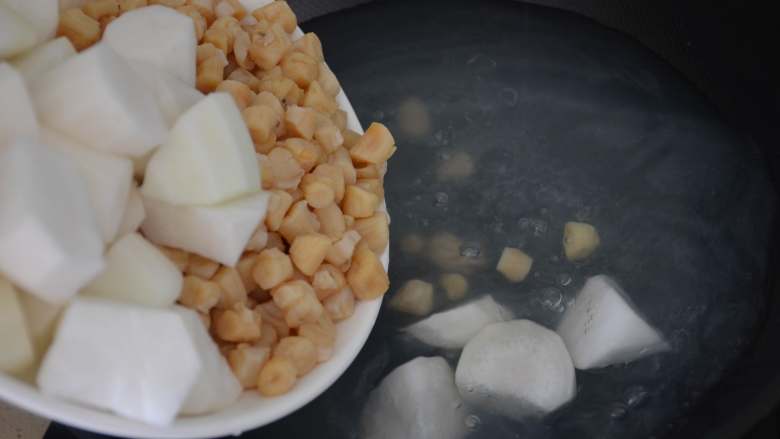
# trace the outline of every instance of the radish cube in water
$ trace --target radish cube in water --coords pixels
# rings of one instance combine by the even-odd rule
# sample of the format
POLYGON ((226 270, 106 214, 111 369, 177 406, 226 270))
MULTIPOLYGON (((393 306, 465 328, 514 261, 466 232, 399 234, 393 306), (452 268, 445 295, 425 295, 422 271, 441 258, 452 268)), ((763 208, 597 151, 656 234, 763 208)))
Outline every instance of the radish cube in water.
POLYGON ((196 51, 197 41, 194 24, 191 18, 171 8, 157 5, 139 8, 123 14, 108 25, 102 39, 130 64, 143 63, 163 71, 179 79, 194 88, 196 75, 196 51))
POLYGON ((259 192, 218 205, 208 206, 175 206, 144 196, 144 207, 146 211, 146 218, 142 225, 142 231, 149 240, 157 244, 185 250, 232 267, 236 264, 256 228, 264 220, 268 205, 269 194, 265 192, 259 192))
POLYGON ((483 328, 490 324, 512 319, 512 313, 495 302, 489 294, 479 299, 443 312, 437 313, 404 329, 408 333, 422 342, 433 346, 450 349, 461 348, 483 328))
POLYGON ((78 298, 64 312, 53 342, 45 356, 37 376, 38 386, 44 394, 63 398, 90 406, 112 411, 127 418, 157 425, 168 425, 180 410, 204 369, 203 361, 196 340, 199 334, 193 335, 192 327, 176 309, 162 309, 91 298, 78 298))
POLYGON ((0 371, 15 374, 23 373, 33 365, 35 356, 33 344, 20 300, 19 294, 11 284, 5 279, 0 276, 0 347, 0 371))
POLYGON ((528 320, 515 320, 488 325, 467 343, 462 352, 456 371, 456 381, 459 392, 466 402, 486 410, 519 420, 529 417, 538 417, 557 409, 572 399, 576 392, 575 371, 565 345, 556 333, 528 320))
POLYGON ((165 140, 167 133, 167 126, 151 89, 126 61, 105 44, 101 42, 65 61, 40 77, 33 92, 34 101, 42 124, 68 136, 82 145, 112 153, 135 157, 141 156, 165 140))
POLYGON ((22 289, 52 303, 61 303, 67 300, 103 269, 103 243, 89 198, 87 187, 75 164, 58 150, 27 140, 20 140, 0 149, 0 271, 22 289))
POLYGON ((107 153, 82 146, 60 134, 44 128, 41 133, 41 142, 64 153, 77 167, 87 186, 91 204, 94 210, 103 241, 107 243, 113 241, 117 233, 128 198, 133 178, 132 162, 128 158, 107 153))
POLYGON ((218 349, 196 312, 176 305, 173 310, 180 315, 189 332, 200 359, 202 367, 194 386, 190 391, 179 413, 187 415, 196 415, 216 411, 224 408, 233 403, 240 395, 242 391, 242 386, 232 372, 227 362, 218 349))
POLYGON ((625 294, 614 280, 603 274, 589 279, 576 297, 574 306, 568 308, 563 317, 557 331, 564 341, 570 353, 576 368, 581 369, 595 368, 633 361, 642 357, 667 350, 669 346, 658 331, 648 324, 636 311, 625 294))
POLYGON ((455 385, 452 370, 446 361, 440 357, 418 357, 392 370, 371 393, 363 411, 361 422, 362 433, 360 438, 369 439, 393 439, 397 438, 422 439, 458 439, 466 436, 464 407, 455 385))
POLYGON ((260 190, 260 176, 253 144, 243 119, 231 95, 224 93, 213 93, 204 98, 179 117, 166 142, 157 149, 147 165, 142 190, 143 197, 152 198, 174 205, 206 205, 220 203, 260 190))
POLYGON ((42 44, 14 58, 12 63, 24 77, 30 87, 33 88, 37 80, 44 74, 50 70, 76 54, 75 48, 67 37, 60 37, 42 44))
POLYGON ((39 131, 35 111, 23 78, 13 67, 5 63, 0 63, 0 108, 0 148, 19 137, 37 138, 39 131))
POLYGON ((182 287, 183 277, 177 266, 166 257, 158 248, 136 233, 131 233, 123 237, 113 244, 106 254, 106 268, 88 285, 83 289, 83 294, 150 306, 166 307, 172 305, 178 297, 182 287))

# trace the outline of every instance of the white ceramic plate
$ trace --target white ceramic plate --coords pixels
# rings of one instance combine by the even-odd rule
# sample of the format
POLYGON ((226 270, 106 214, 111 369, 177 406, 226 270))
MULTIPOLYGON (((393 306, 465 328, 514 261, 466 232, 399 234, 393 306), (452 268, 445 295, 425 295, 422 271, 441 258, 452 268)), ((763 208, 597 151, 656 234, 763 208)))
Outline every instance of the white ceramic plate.
MULTIPOLYGON (((332 358, 318 366, 298 382, 292 391, 284 395, 272 398, 261 397, 256 391, 246 391, 235 404, 221 411, 207 415, 177 418, 174 423, 166 427, 158 427, 131 420, 103 411, 86 407, 43 395, 34 386, 0 373, 0 397, 10 403, 43 417, 82 429, 106 434, 137 438, 205 438, 237 434, 268 424, 293 412, 318 396, 337 380, 353 361, 366 341, 374 325, 382 302, 380 298, 369 302, 357 302, 353 316, 338 324, 338 333, 332 358)), ((336 98, 340 108, 348 113, 347 124, 350 129, 362 133, 362 127, 348 99, 342 90, 336 98)), ((386 271, 389 263, 389 247, 380 257, 386 271)), ((293 35, 298 38, 302 33, 299 28, 293 35)))

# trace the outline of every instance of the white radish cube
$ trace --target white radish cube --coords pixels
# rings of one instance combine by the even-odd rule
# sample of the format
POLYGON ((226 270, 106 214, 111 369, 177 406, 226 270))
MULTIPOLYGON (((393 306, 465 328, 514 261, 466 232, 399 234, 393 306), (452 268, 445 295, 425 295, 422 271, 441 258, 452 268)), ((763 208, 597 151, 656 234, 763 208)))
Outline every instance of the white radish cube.
POLYGON ((35 28, 26 20, 11 8, 0 2, 0 59, 10 57, 23 52, 33 47, 37 42, 37 36, 35 28))
POLYGON ((18 137, 37 138, 39 131, 35 111, 29 94, 23 78, 13 67, 5 63, 0 63, 0 111, 0 148, 18 137))
POLYGON ((0 277, 0 347, 0 371, 15 374, 21 374, 30 368, 35 360, 34 348, 20 301, 18 292, 14 288, 6 279, 0 277))
POLYGON ((136 68, 139 73, 153 89, 159 106, 166 121, 169 127, 173 127, 179 116, 185 112, 205 96, 193 86, 171 75, 164 71, 159 70, 152 66, 141 66, 136 68))
POLYGON ((12 60, 12 64, 24 77, 31 89, 35 88, 35 84, 42 75, 76 54, 76 50, 68 38, 64 37, 60 37, 44 43, 16 57, 12 60))
POLYGON ((197 41, 194 24, 191 18, 168 7, 155 5, 126 12, 108 25, 103 35, 103 40, 131 64, 138 62, 149 64, 176 77, 191 86, 195 86, 196 68, 196 53, 197 41))
POLYGON ((158 148, 147 165, 142 190, 144 196, 176 205, 198 204, 203 205, 220 203, 240 196, 258 191, 260 187, 260 177, 253 144, 240 112, 231 96, 226 93, 213 93, 202 99, 182 115, 171 130, 168 140, 158 148))
POLYGON ((87 187, 76 166, 63 154, 56 150, 31 141, 19 140, 0 149, 0 246, 0 271, 22 289, 52 303, 63 303, 90 281, 103 267, 103 244, 89 197, 87 187))
POLYGON ((101 299, 81 298, 75 300, 64 312, 53 342, 45 356, 38 373, 37 383, 43 394, 63 398, 97 408, 109 410, 127 418, 157 425, 167 425, 173 420, 193 388, 203 369, 202 359, 189 326, 177 311, 122 303, 101 299))
POLYGON ((38 42, 42 42, 54 37, 58 25, 59 13, 59 9, 58 0, 0 0, 8 7, 12 9, 35 29, 38 42))
POLYGON ((567 309, 556 331, 563 339, 570 353, 576 369, 589 369, 630 362, 649 355, 668 350, 669 346, 659 332, 644 320, 615 281, 604 275, 598 275, 589 279, 576 297, 575 304, 567 309))
POLYGON ((202 367, 194 387, 190 391, 179 412, 185 415, 198 415, 220 410, 228 406, 237 400, 243 390, 241 385, 233 373, 224 357, 220 353, 217 346, 205 328, 197 313, 189 309, 177 306, 173 310, 179 314, 189 331, 200 359, 202 367))
POLYGON ((32 294, 20 293, 20 300, 27 322, 34 347, 37 359, 41 358, 48 348, 53 338, 55 329, 65 305, 63 304, 52 304, 42 300, 32 294))
POLYGON ((180 270, 158 248, 136 233, 131 233, 123 237, 113 244, 106 255, 106 268, 88 285, 83 289, 82 293, 89 296, 102 297, 119 301, 166 308, 175 302, 181 291, 183 279, 180 270))
POLYGON ((576 394, 575 371, 565 345, 556 333, 528 320, 515 320, 488 325, 480 331, 463 349, 456 371, 456 382, 459 391, 465 402, 485 410, 519 420, 529 417, 537 417, 553 411, 571 400, 576 394))
POLYGON ((151 241, 157 244, 186 250, 231 267, 235 265, 256 228, 263 220, 267 211, 269 195, 264 191, 222 204, 211 206, 177 206, 144 197, 144 206, 147 214, 142 227, 143 234, 151 241))
POLYGON ((33 98, 42 124, 72 138, 82 145, 120 155, 141 156, 165 140, 167 133, 167 126, 151 89, 123 58, 118 55, 107 45, 101 42, 65 61, 40 77, 33 92, 33 98))
POLYGON ((511 319, 513 314, 508 310, 495 302, 489 294, 481 298, 446 311, 434 314, 423 320, 407 327, 404 331, 421 341, 429 345, 449 349, 460 349, 481 330, 487 325, 511 319))
POLYGON ((362 413, 360 437, 366 439, 393 439, 398 438, 431 439, 459 439, 466 435, 464 407, 454 383, 452 369, 442 357, 417 357, 395 369, 383 379, 377 388, 372 391, 362 413))
POLYGON ((141 156, 132 158, 133 163, 134 177, 142 181, 145 174, 146 167, 148 163, 156 149, 153 149, 141 156))
POLYGON ((130 190, 127 204, 124 209, 123 217, 118 230, 117 236, 121 238, 127 234, 135 232, 139 229, 144 220, 146 215, 141 194, 137 187, 134 185, 130 190))
POLYGON ((106 243, 113 241, 116 236, 128 198, 133 178, 133 170, 132 161, 128 158, 103 152, 82 146, 56 132, 43 128, 41 132, 41 142, 60 151, 70 159, 77 167, 87 186, 91 204, 100 230, 102 239, 106 243))

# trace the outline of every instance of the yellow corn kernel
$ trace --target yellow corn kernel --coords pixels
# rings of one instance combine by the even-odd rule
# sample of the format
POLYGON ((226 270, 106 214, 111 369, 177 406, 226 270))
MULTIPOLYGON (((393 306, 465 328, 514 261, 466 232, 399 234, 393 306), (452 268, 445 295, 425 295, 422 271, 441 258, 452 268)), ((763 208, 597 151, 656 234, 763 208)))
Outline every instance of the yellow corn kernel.
POLYGON ((312 286, 316 293, 318 299, 323 300, 328 297, 341 291, 346 285, 346 279, 341 270, 330 264, 322 264, 312 277, 312 286))
POLYGON ((306 338, 298 336, 289 336, 281 339, 275 348, 273 353, 274 357, 279 357, 286 358, 291 361, 295 368, 299 377, 304 375, 314 368, 317 362, 317 356, 316 347, 312 341, 306 338))
POLYGON ((316 128, 314 134, 314 139, 329 153, 336 151, 341 146, 344 144, 344 138, 340 130, 335 125, 332 124, 316 128))
POLYGON ((189 259, 189 263, 185 272, 186 274, 200 277, 203 279, 211 279, 219 268, 219 264, 216 262, 194 253, 191 253, 189 259))
POLYGON ((297 105, 302 97, 303 96, 303 92, 291 79, 283 77, 278 78, 265 78, 260 80, 259 87, 259 91, 266 91, 271 93, 285 105, 297 105))
POLYGON ((280 121, 284 117, 284 109, 279 99, 273 94, 269 92, 265 91, 259 91, 255 97, 253 104, 255 106, 267 106, 272 109, 277 116, 280 121))
POLYGON ((434 288, 432 284, 418 279, 413 279, 406 282, 393 296, 389 302, 389 306, 401 312, 412 314, 418 316, 424 316, 430 313, 433 307, 434 292, 434 288))
POLYGON ((312 82, 316 80, 319 72, 317 61, 313 58, 305 53, 297 51, 290 51, 281 58, 280 65, 284 76, 291 79, 300 87, 304 88, 308 87, 312 82))
POLYGON ((277 147, 268 152, 268 160, 270 164, 271 175, 273 176, 273 187, 280 189, 289 189, 297 187, 301 179, 305 172, 304 170, 288 148, 281 147, 277 147))
POLYGON ((268 239, 268 232, 264 224, 262 222, 255 230, 249 240, 245 248, 245 251, 256 251, 258 252, 266 248, 267 243, 268 239))
POLYGON ((225 80, 216 87, 216 92, 226 92, 231 94, 239 109, 239 110, 243 110, 249 106, 253 102, 254 94, 249 86, 241 82, 232 80, 225 80))
POLYGON ((278 64, 281 60, 283 56, 292 45, 289 35, 285 31, 280 25, 275 23, 271 27, 268 32, 263 35, 259 34, 255 34, 252 39, 252 43, 249 49, 250 56, 257 66, 264 70, 269 70, 278 64))
POLYGON ((258 21, 265 20, 280 25, 283 30, 287 33, 291 33, 297 28, 297 19, 294 13, 287 3, 286 1, 275 1, 267 5, 252 12, 252 14, 258 21))
POLYGON ((563 245, 567 259, 571 261, 580 261, 587 258, 597 249, 600 244, 600 238, 596 228, 589 224, 578 222, 566 222, 564 230, 563 245))
POLYGON ((187 2, 193 7, 205 18, 208 25, 212 24, 215 21, 216 17, 214 10, 214 4, 213 0, 188 0, 187 2))
POLYGON ((285 215, 289 209, 293 202, 292 196, 284 191, 278 190, 273 190, 270 195, 265 223, 269 231, 277 231, 281 225, 285 215))
POLYGON ((345 111, 340 109, 338 109, 331 113, 330 117, 333 123, 342 131, 347 130, 347 115, 345 111))
MULTIPOLYGON (((253 92, 257 92, 259 85, 259 79, 253 74, 249 71, 243 68, 239 68, 234 71, 229 75, 227 79, 237 81, 243 83, 249 87, 253 92)), ((252 106, 256 105, 256 97, 257 96, 253 97, 252 106)))
POLYGON ((308 276, 313 275, 322 263, 331 244, 331 240, 327 236, 317 233, 300 235, 295 238, 290 248, 290 257, 297 268, 302 272, 308 276))
POLYGON ((358 179, 363 179, 380 178, 380 171, 377 165, 368 164, 360 167, 356 168, 356 175, 358 179))
POLYGON ((274 328, 276 336, 280 338, 289 335, 290 329, 284 318, 284 312, 272 301, 267 301, 256 306, 255 313, 261 317, 263 323, 268 323, 274 328))
POLYGON ((458 273, 445 273, 440 276, 439 283, 445 291, 447 298, 454 301, 462 299, 466 295, 469 286, 466 278, 462 275, 458 273))
POLYGON ((239 344, 236 348, 230 351, 227 356, 227 361, 230 366, 233 373, 241 384, 244 389, 256 388, 258 382, 258 378, 261 370, 270 355, 270 349, 267 347, 257 346, 253 346, 246 344, 239 344))
POLYGON ((272 348, 276 345, 278 341, 278 337, 275 329, 273 325, 263 320, 261 327, 261 338, 255 342, 255 346, 272 348))
POLYGON ((287 213, 278 231, 287 242, 292 243, 297 236, 318 232, 320 227, 319 223, 313 213, 309 211, 308 206, 304 199, 293 204, 287 213))
POLYGON ((264 290, 270 290, 293 276, 293 266, 290 257, 278 249, 272 248, 263 251, 257 256, 257 260, 254 268, 252 272, 255 282, 264 290))
POLYGON ((304 170, 304 171, 308 172, 324 159, 324 154, 321 148, 316 144, 304 139, 292 137, 287 139, 282 143, 284 147, 289 150, 304 170))
POLYGON ((320 231, 331 239, 334 240, 340 240, 346 230, 346 225, 342 211, 337 204, 333 203, 322 208, 315 209, 314 212, 320 224, 320 231))
POLYGON ((361 134, 349 129, 348 129, 343 132, 343 146, 348 149, 350 149, 357 144, 358 140, 361 138, 361 134))
POLYGON ((276 128, 280 121, 278 116, 272 108, 264 105, 261 106, 253 105, 244 109, 242 114, 253 141, 256 144, 262 144, 275 141, 276 137, 276 128))
POLYGON ((306 174, 302 180, 301 187, 304 196, 307 202, 312 208, 317 209, 323 208, 334 204, 335 198, 335 192, 329 180, 310 174, 306 174))
POLYGON ((356 245, 362 239, 359 233, 353 230, 350 230, 344 234, 341 239, 333 243, 326 254, 325 260, 329 263, 339 267, 342 267, 352 259, 356 245))
POLYGON ((227 61, 221 56, 216 55, 209 58, 200 63, 197 68, 196 88, 203 93, 209 93, 215 90, 223 80, 224 74, 224 70, 227 65, 227 61))
POLYGON ((205 31, 203 35, 203 42, 211 44, 226 55, 232 51, 233 47, 233 37, 228 30, 212 26, 205 31))
POLYGON ((196 276, 189 275, 184 277, 182 290, 178 299, 179 303, 188 308, 196 310, 202 313, 207 313, 220 301, 221 291, 219 285, 214 282, 204 280, 196 276))
POLYGON ((295 105, 292 105, 287 108, 284 119, 287 132, 289 136, 300 137, 309 140, 313 138, 316 122, 315 114, 313 110, 295 105))
POLYGON ((308 107, 327 114, 331 114, 337 109, 337 105, 335 99, 326 93, 318 81, 315 80, 310 83, 303 97, 302 104, 304 107, 308 107))
POLYGON ((523 281, 529 273, 533 263, 533 259, 520 249, 509 247, 505 247, 497 265, 496 270, 503 274, 505 278, 514 283, 523 281))
POLYGON ((94 0, 85 4, 82 8, 85 14, 96 20, 99 20, 104 17, 109 16, 115 16, 119 14, 119 5, 118 0, 94 0))
POLYGON ((333 321, 340 321, 350 317, 354 312, 355 297, 352 291, 348 286, 338 292, 324 299, 323 304, 324 310, 333 321))
POLYGON ((221 292, 220 300, 217 305, 218 308, 226 309, 234 307, 236 303, 245 304, 247 299, 247 293, 240 275, 238 271, 232 267, 221 267, 211 280, 215 282, 220 286, 221 292))
POLYGON ((257 290, 259 286, 253 276, 253 271, 258 259, 258 253, 248 252, 241 257, 236 266, 238 272, 247 294, 251 294, 257 290))
MULTIPOLYGON (((318 63, 322 63, 324 59, 323 51, 321 42, 317 35, 311 32, 308 32, 294 42, 293 47, 297 50, 307 55, 313 59, 318 63)), ((319 70, 319 65, 317 67, 319 70)))
POLYGON ((260 329, 261 327, 256 315, 242 303, 236 303, 233 308, 224 310, 218 310, 214 312, 213 320, 214 332, 219 339, 229 342, 251 342, 260 338, 260 329))
POLYGON ((356 184, 358 186, 375 194, 379 197, 380 201, 384 199, 384 190, 382 180, 375 178, 370 179, 359 179, 356 184))
POLYGON ((144 7, 148 5, 148 0, 119 0, 119 9, 120 13, 127 12, 139 8, 144 7))
POLYGON ((356 247, 353 257, 351 265, 347 273, 347 281, 355 296, 361 300, 370 300, 381 296, 389 289, 389 279, 377 255, 366 245, 361 244, 356 247))
POLYGON ((87 15, 81 10, 77 8, 73 8, 61 12, 58 26, 57 34, 68 38, 76 49, 80 51, 92 45, 100 39, 101 30, 99 22, 95 19, 87 15))
POLYGON ((257 388, 260 394, 267 397, 279 396, 287 392, 293 388, 296 382, 297 372, 295 367, 289 359, 282 357, 273 357, 263 365, 258 376, 257 388))
POLYGON ((379 164, 383 163, 389 159, 395 151, 395 142, 390 132, 384 125, 374 122, 369 127, 354 146, 350 150, 350 155, 354 161, 362 163, 379 164))
POLYGON ((336 328, 328 314, 324 313, 316 323, 304 323, 298 329, 298 335, 310 340, 315 346, 317 350, 317 361, 321 363, 328 360, 332 355, 336 337, 336 328))
POLYGON ((383 212, 377 212, 369 218, 357 219, 354 226, 356 231, 360 234, 363 240, 373 252, 381 254, 388 245, 389 239, 389 229, 387 215, 383 212))
POLYGON ((329 159, 329 163, 338 167, 342 170, 343 178, 345 184, 355 184, 357 179, 356 171, 349 154, 349 151, 342 147, 333 152, 329 159))
POLYGON ((341 90, 340 84, 336 76, 324 62, 319 63, 319 69, 318 82, 320 83, 327 94, 335 98, 341 90))
POLYGON ((238 0, 218 0, 214 7, 214 11, 217 17, 221 17, 228 16, 241 20, 246 14, 246 10, 238 0))
POLYGON ((149 5, 160 5, 169 7, 173 8, 185 5, 185 0, 149 0, 149 5))
POLYGON ((355 185, 348 185, 345 189, 345 194, 341 206, 344 213, 355 218, 366 218, 373 215, 379 205, 379 197, 374 193, 355 185))

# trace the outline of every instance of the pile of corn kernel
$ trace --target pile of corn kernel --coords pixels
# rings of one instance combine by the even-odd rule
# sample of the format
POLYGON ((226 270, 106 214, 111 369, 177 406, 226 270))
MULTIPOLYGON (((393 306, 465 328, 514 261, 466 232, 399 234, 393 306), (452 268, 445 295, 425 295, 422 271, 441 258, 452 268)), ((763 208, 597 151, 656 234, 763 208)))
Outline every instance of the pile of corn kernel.
POLYGON ((385 294, 390 284, 379 257, 389 243, 388 217, 380 208, 384 198, 383 181, 387 161, 395 150, 394 139, 385 126, 374 122, 363 135, 346 128, 346 113, 338 108, 335 98, 341 85, 325 63, 320 39, 311 32, 293 41, 298 19, 285 1, 276 1, 252 11, 245 10, 237 0, 94 0, 61 13, 58 34, 68 37, 79 51, 99 41, 106 26, 124 12, 154 4, 168 6, 193 18, 199 45, 197 51, 197 88, 203 92, 230 92, 242 114, 255 146, 264 188, 271 193, 266 219, 255 232, 236 267, 228 267, 172 247, 162 249, 186 276, 179 303, 198 312, 240 382, 247 389, 256 388, 264 397, 287 393, 300 377, 331 356, 336 336, 334 323, 352 316, 356 300, 370 300, 385 294))

